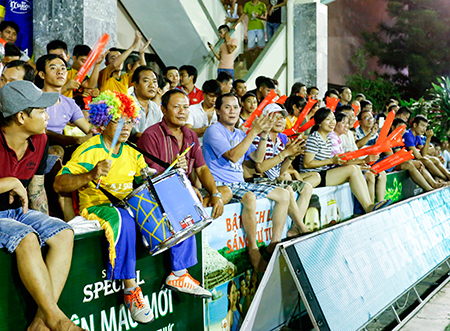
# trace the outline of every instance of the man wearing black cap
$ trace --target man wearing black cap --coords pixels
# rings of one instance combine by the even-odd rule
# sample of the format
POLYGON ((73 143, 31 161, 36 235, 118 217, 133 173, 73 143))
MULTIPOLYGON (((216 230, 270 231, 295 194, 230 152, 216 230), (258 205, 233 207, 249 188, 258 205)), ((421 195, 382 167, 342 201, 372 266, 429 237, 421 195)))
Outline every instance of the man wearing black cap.
POLYGON ((48 149, 47 137, 45 133, 48 117, 45 108, 54 105, 59 97, 59 93, 44 93, 29 81, 14 81, 4 86, 0 91, 0 158, 2 162, 0 169, 0 248, 5 248, 11 253, 16 253, 18 270, 23 283, 38 305, 38 310, 29 330, 82 330, 66 317, 56 304, 70 270, 73 242, 73 232, 69 225, 58 219, 47 215, 48 205, 43 183, 48 149), (50 247, 44 262, 40 248, 44 243, 50 247))

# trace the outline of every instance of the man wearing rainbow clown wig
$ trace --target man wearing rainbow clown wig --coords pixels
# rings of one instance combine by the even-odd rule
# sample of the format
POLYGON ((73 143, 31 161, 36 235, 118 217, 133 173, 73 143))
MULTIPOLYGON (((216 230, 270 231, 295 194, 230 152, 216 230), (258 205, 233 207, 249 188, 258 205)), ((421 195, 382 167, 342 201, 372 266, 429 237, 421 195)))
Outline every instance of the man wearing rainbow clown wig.
POLYGON ((54 187, 57 192, 70 192, 78 190, 80 202, 80 214, 87 219, 99 220, 104 231, 109 245, 107 276, 109 280, 123 280, 125 288, 124 293, 125 304, 129 308, 132 318, 138 323, 150 323, 153 319, 153 313, 149 306, 144 299, 141 289, 136 282, 136 228, 135 221, 125 209, 112 206, 106 195, 96 187, 100 181, 101 187, 120 199, 124 198, 133 190, 133 182, 140 179, 140 171, 147 166, 143 156, 125 143, 130 135, 133 124, 138 121, 139 107, 131 97, 121 93, 106 91, 96 97, 90 105, 89 116, 91 123, 99 134, 91 138, 77 148, 71 159, 61 170, 55 180, 54 187), (110 151, 118 123, 121 119, 125 120, 117 143, 110 154, 110 151))

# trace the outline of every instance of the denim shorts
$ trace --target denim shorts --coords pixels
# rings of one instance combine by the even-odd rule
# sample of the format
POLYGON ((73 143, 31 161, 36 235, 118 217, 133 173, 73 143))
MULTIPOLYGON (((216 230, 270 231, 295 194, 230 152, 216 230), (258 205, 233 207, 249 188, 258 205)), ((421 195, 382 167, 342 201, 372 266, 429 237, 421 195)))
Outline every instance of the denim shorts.
POLYGON ((234 69, 228 69, 222 68, 218 68, 217 70, 217 74, 219 74, 221 72, 227 72, 231 74, 233 78, 234 81, 234 69))
POLYGON ((265 44, 265 35, 264 30, 258 29, 256 30, 250 30, 249 29, 247 39, 248 37, 248 50, 253 49, 255 48, 256 40, 259 48, 264 48, 265 44))
POLYGON ((42 247, 46 242, 46 241, 65 229, 72 229, 67 223, 59 219, 34 210, 29 210, 25 215, 23 212, 21 207, 19 208, 0 211, 0 248, 5 248, 11 253, 13 253, 24 237, 31 233, 35 233, 42 247))

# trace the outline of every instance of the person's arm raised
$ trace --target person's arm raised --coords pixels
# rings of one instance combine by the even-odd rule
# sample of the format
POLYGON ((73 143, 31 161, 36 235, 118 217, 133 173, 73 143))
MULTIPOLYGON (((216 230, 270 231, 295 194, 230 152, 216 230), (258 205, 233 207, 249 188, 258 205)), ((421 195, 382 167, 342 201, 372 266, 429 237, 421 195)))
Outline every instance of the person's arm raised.
POLYGON ((239 18, 233 25, 233 26, 230 27, 230 29, 235 29, 237 25, 241 22, 242 22, 242 21, 247 14, 243 13, 239 18))
POLYGON ((223 42, 225 42, 228 53, 232 54, 231 53, 237 48, 237 46, 229 43, 231 38, 229 32, 227 32, 225 36, 225 41, 223 42))
POLYGON ((214 55, 217 59, 218 60, 220 61, 221 59, 221 55, 216 52, 213 45, 209 42, 208 43, 207 42, 208 46, 213 53, 214 55))
POLYGON ((91 74, 89 78, 85 80, 82 84, 82 87, 91 89, 95 89, 97 87, 99 75, 101 64, 103 62, 109 51, 107 51, 102 55, 100 56, 95 64, 91 74))
POLYGON ((109 71, 112 72, 120 68, 121 65, 132 52, 134 51, 141 41, 141 36, 140 32, 136 31, 135 34, 135 38, 133 43, 130 47, 129 49, 128 49, 119 56, 111 63, 106 67, 109 68, 109 71))

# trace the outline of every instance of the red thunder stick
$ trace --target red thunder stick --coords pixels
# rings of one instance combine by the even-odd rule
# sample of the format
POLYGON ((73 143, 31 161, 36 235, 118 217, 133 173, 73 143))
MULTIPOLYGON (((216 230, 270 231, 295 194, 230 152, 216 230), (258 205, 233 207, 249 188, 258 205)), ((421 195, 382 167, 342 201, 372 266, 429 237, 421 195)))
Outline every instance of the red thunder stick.
POLYGON ((103 51, 110 37, 105 32, 97 42, 94 47, 89 53, 87 59, 78 72, 75 79, 77 81, 81 84, 89 71, 95 63, 96 61, 103 51))
POLYGON ((357 117, 359 108, 360 108, 360 106, 353 104, 352 103, 352 107, 354 110, 354 116, 357 117))
POLYGON ((309 112, 317 101, 309 97, 308 103, 307 103, 297 119, 292 128, 284 130, 283 133, 289 136, 294 135, 308 114, 309 112))
POLYGON ((360 108, 360 106, 352 104, 352 108, 354 109, 354 115, 356 118, 355 123, 354 121, 353 128, 357 129, 356 128, 359 126, 359 122, 357 118, 357 115, 360 108))
POLYGON ((401 133, 405 127, 404 125, 399 127, 395 130, 388 136, 386 140, 381 143, 376 143, 375 145, 364 148, 354 151, 342 154, 340 156, 342 160, 346 161, 368 155, 376 155, 389 150, 393 147, 404 146, 401 133))
POLYGON ((334 98, 326 97, 326 107, 331 109, 334 112, 336 108, 338 103, 339 103, 340 99, 336 98, 334 98))
POLYGON ((395 117, 395 112, 394 110, 390 112, 389 113, 386 118, 382 128, 381 128, 378 139, 377 138, 377 143, 380 143, 384 141, 387 137, 389 131, 391 127, 393 121, 395 117))
MULTIPOLYGON (((395 117, 395 112, 393 111, 391 111, 387 116, 383 125, 383 126, 380 131, 379 136, 376 143, 382 143, 386 140, 387 136, 388 133, 391 127, 393 121, 395 117)), ((369 164, 372 165, 376 162, 374 161, 369 164)))
POLYGON ((280 97, 279 98, 277 101, 274 102, 281 105, 283 105, 287 99, 287 97, 288 96, 284 95, 280 97))
POLYGON ((276 91, 272 90, 269 93, 258 106, 255 110, 244 123, 243 126, 244 127, 250 128, 252 123, 256 116, 260 116, 262 112, 266 105, 270 103, 272 103, 273 99, 277 97, 276 91))
POLYGON ((413 159, 414 159, 413 152, 414 151, 406 151, 404 147, 401 150, 390 156, 372 166, 371 169, 375 174, 377 174, 381 172, 391 168, 408 160, 413 159))
POLYGON ((312 127, 315 123, 314 118, 313 118, 310 120, 298 129, 298 132, 303 132, 307 130, 312 127))

